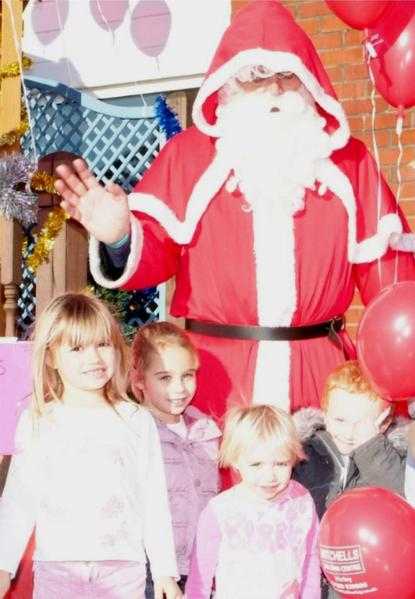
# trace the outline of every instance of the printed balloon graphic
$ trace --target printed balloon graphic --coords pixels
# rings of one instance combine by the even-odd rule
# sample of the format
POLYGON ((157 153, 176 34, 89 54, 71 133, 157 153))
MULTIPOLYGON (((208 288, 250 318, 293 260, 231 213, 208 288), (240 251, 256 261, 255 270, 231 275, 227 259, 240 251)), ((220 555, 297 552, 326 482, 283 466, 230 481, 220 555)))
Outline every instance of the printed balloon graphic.
POLYGON ((332 586, 341 597, 346 599, 359 597, 371 599, 415 599, 415 510, 401 497, 392 491, 376 487, 362 487, 347 491, 330 504, 321 521, 319 540, 321 565, 326 577, 332 586))
POLYGON ((378 393, 390 401, 398 401, 415 396, 415 281, 404 281, 386 288, 369 303, 365 310, 359 325, 357 336, 357 355, 364 373, 378 393))
POLYGON ((128 0, 90 0, 90 10, 94 19, 99 26, 106 30, 115 31, 124 20, 125 14, 128 9, 128 0))
POLYGON ((373 25, 381 16, 387 7, 391 0, 326 0, 326 3, 333 12, 349 26, 356 29, 364 29, 373 25))
POLYGON ((380 20, 368 33, 368 50, 371 57, 370 64, 373 74, 376 88, 389 104, 395 107, 408 108, 415 106, 415 87, 414 83, 415 65, 415 0, 401 0, 391 2, 389 7, 382 16, 380 20))
POLYGON ((69 4, 68 0, 60 0, 51 2, 37 2, 33 3, 33 9, 31 14, 32 28, 40 42, 44 45, 48 45, 60 35, 64 28, 68 16, 69 8, 69 4))
POLYGON ((150 57, 158 58, 165 48, 170 32, 171 26, 171 14, 167 3, 163 0, 141 0, 136 6, 133 12, 131 22, 131 34, 135 44, 141 52, 150 57))

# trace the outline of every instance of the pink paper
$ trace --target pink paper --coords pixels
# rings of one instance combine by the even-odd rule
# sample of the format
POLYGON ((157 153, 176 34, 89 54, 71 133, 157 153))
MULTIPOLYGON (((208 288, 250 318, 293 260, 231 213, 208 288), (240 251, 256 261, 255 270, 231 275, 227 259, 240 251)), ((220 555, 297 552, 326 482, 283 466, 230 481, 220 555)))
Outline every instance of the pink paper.
POLYGON ((0 455, 10 455, 15 453, 15 448, 14 439, 16 426, 21 413, 28 404, 32 390, 31 375, 31 342, 21 341, 7 343, 0 343, 0 455))

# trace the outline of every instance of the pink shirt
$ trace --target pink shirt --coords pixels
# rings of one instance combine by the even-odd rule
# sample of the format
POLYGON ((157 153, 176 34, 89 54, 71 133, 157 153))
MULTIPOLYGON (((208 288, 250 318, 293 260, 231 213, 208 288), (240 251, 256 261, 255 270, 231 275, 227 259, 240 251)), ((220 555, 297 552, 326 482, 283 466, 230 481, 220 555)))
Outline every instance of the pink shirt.
POLYGON ((214 577, 216 589, 215 599, 229 599, 234 596, 240 599, 320 599, 320 570, 317 545, 318 521, 312 498, 306 489, 295 481, 290 481, 288 487, 273 501, 262 500, 248 495, 245 489, 238 485, 220 494, 210 501, 200 517, 186 589, 186 599, 210 599, 214 577))

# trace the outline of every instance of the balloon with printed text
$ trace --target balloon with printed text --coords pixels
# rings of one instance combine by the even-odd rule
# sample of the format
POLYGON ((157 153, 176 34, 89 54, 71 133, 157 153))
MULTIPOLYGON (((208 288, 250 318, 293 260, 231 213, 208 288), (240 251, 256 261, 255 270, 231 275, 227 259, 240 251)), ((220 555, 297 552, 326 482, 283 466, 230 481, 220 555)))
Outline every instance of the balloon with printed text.
POLYGON ((319 540, 320 561, 324 573, 330 584, 343 599, 350 599, 358 597, 376 599, 415 599, 415 510, 399 495, 386 489, 377 487, 362 487, 346 491, 330 504, 321 521, 319 540))
POLYGON ((383 397, 389 401, 400 401, 415 396, 415 281, 403 281, 387 287, 380 292, 367 306, 359 324, 356 343, 357 347, 357 355, 363 372, 375 390, 383 397))
POLYGON ((361 30, 373 25, 381 17, 391 0, 326 0, 326 3, 333 12, 343 21, 348 25, 353 28, 361 30))

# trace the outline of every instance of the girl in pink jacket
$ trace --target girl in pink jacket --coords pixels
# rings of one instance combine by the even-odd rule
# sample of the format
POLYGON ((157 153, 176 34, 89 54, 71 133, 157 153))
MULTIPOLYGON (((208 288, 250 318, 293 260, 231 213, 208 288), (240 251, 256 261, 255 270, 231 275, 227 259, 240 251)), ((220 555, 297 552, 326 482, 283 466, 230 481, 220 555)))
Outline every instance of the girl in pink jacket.
POLYGON ((215 599, 320 599, 320 573, 317 544, 318 520, 312 498, 306 489, 291 479, 292 467, 304 455, 290 416, 277 408, 263 405, 235 409, 227 415, 220 455, 220 464, 234 468, 239 472, 241 482, 210 500, 200 517, 185 594, 187 599, 210 599, 215 578, 215 599))
MULTIPOLYGON (((161 444, 166 476, 178 568, 180 576, 179 586, 183 589, 188 572, 191 552, 199 516, 209 500, 218 492, 218 441, 221 434, 215 422, 190 404, 196 392, 199 361, 197 351, 184 331, 170 322, 155 322, 141 328, 135 336, 132 347, 131 381, 134 394, 152 413, 156 423, 161 444)), ((146 590, 146 599, 154 599, 153 585, 148 575, 146 590)))

